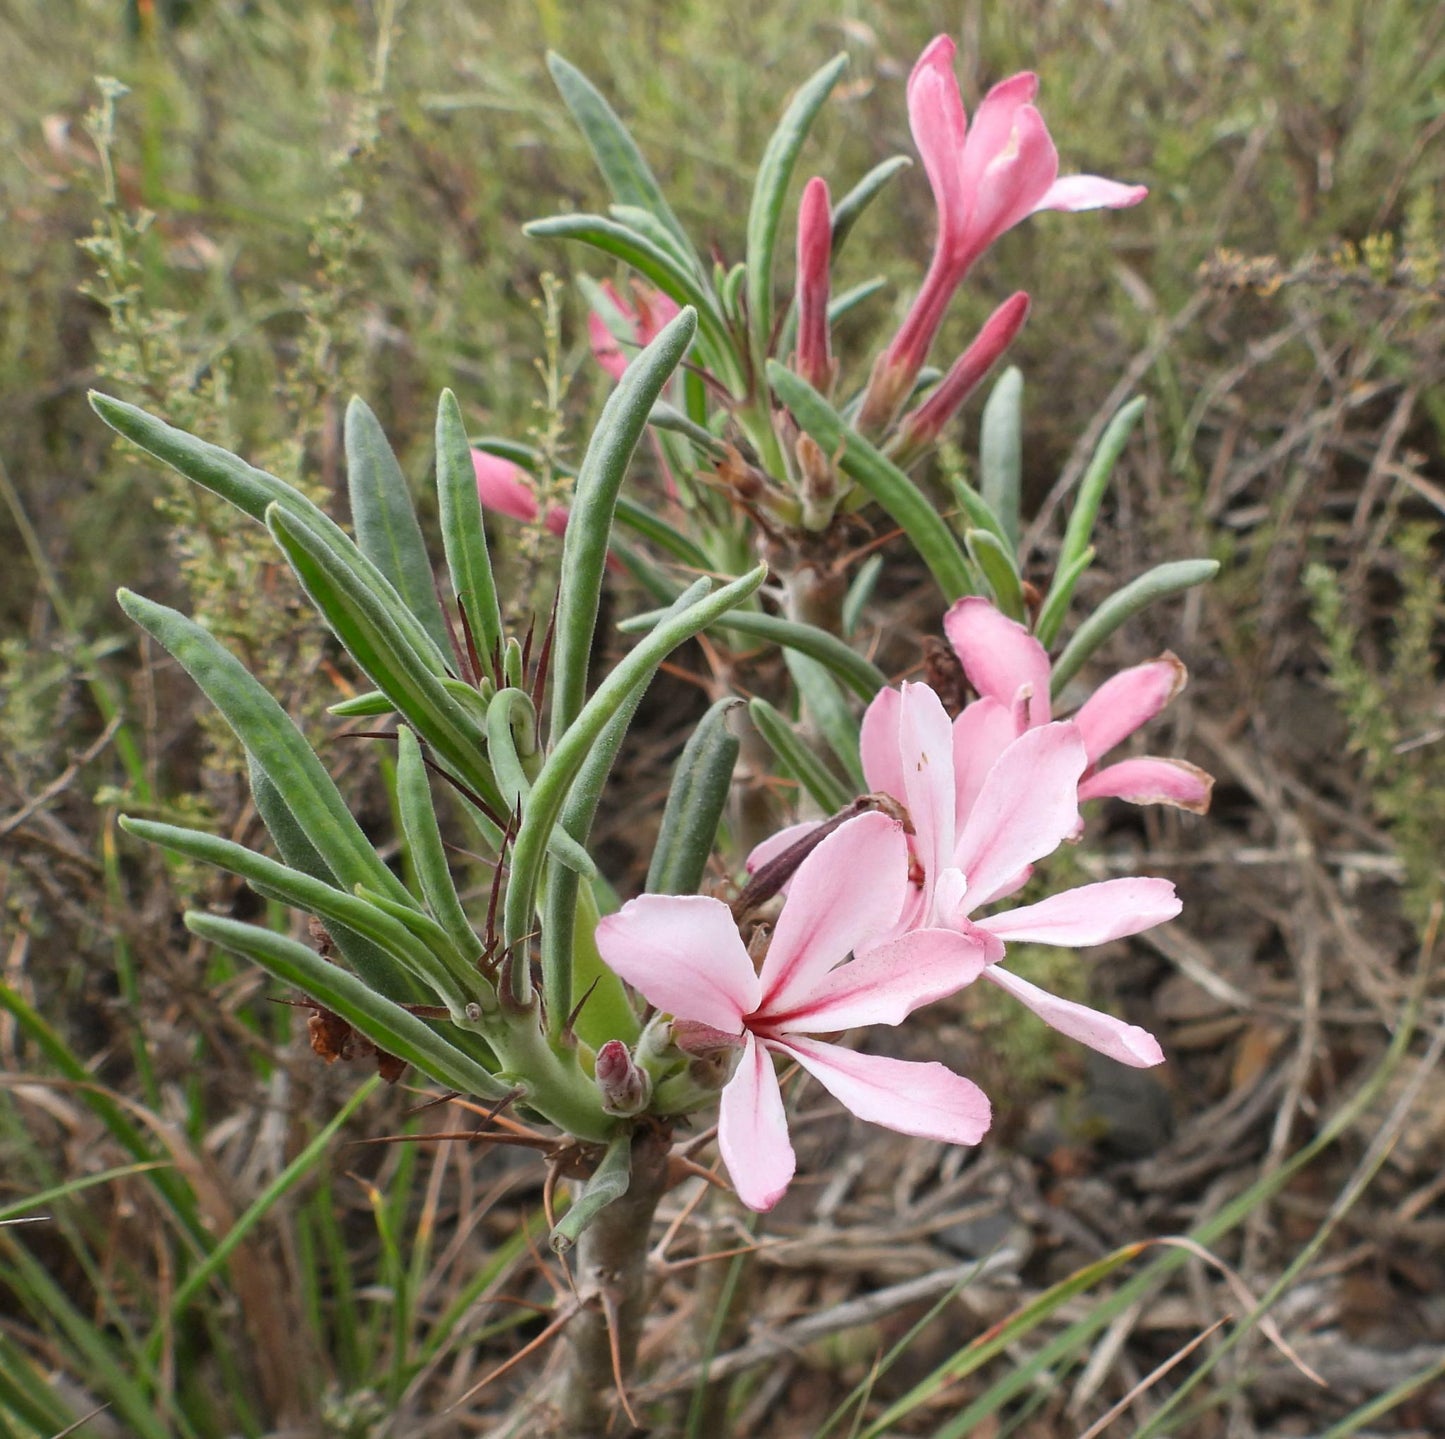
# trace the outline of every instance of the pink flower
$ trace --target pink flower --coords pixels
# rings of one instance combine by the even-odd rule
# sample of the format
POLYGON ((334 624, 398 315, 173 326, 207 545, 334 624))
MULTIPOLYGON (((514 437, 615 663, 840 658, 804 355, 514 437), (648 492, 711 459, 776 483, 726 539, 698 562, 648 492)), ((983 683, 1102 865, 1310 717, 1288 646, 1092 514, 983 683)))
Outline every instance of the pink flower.
POLYGON ((914 830, 913 851, 922 879, 907 922, 935 933, 949 929, 957 934, 961 962, 982 942, 989 960, 982 976, 1014 996, 1055 1029, 1125 1064, 1143 1068, 1163 1061, 1156 1039, 1144 1030, 1042 990, 1002 968, 1006 940, 1082 948, 1133 934, 1175 917, 1182 908, 1169 881, 1155 878, 1127 878, 1084 885, 1023 907, 974 918, 978 911, 1015 892, 1028 879, 1032 865, 1055 849, 1078 828, 1077 787, 1088 760, 1081 730, 1072 722, 1042 724, 1008 743, 981 776, 973 760, 970 728, 952 724, 936 694, 924 684, 905 684, 901 691, 883 690, 866 714, 862 737, 864 773, 906 804, 914 830))
MULTIPOLYGON (((530 523, 536 523, 539 508, 531 478, 523 468, 512 462, 479 449, 473 449, 472 454, 479 497, 484 508, 530 523)), ((552 506, 546 517, 546 529, 560 537, 565 531, 569 512, 561 506, 552 506)))
POLYGON ((595 360, 612 379, 620 381, 633 353, 649 344, 679 312, 679 307, 670 297, 651 287, 635 282, 632 287, 636 303, 630 304, 610 281, 603 281, 601 287, 615 311, 610 317, 595 308, 589 315, 589 338, 595 360), (631 348, 624 354, 624 342, 631 348))
POLYGON ((953 68, 954 41, 940 35, 925 50, 910 75, 907 96, 911 130, 925 166, 938 211, 938 232, 929 272, 902 327, 876 365, 859 419, 862 425, 881 429, 899 409, 923 364, 953 294, 977 258, 1004 232, 1037 211, 1128 207, 1144 199, 1147 189, 1082 174, 1058 178, 1058 154, 1041 116, 1032 103, 1038 88, 1037 76, 1025 71, 998 84, 984 97, 970 131, 953 68))
POLYGON ((906 840, 899 825, 881 814, 865 814, 840 826, 800 865, 758 973, 726 905, 710 897, 643 895, 599 922, 595 937, 604 960, 660 1010, 678 1017, 680 1031, 704 1026, 741 1048, 737 1068, 721 1093, 718 1146, 739 1195, 753 1210, 772 1208, 794 1175, 795 1161, 772 1055, 795 1060, 858 1117, 905 1133, 962 1144, 976 1144, 990 1125, 990 1103, 976 1085, 936 1062, 918 1063, 858 1053, 809 1037, 870 1024, 897 1024, 914 1009, 965 986, 983 967, 982 945, 961 945, 958 936, 922 930, 888 941, 909 889, 906 840), (846 958, 872 945, 865 957, 846 958))
MULTIPOLYGON (((1202 813, 1208 808, 1213 780, 1206 772, 1182 760, 1149 756, 1128 759, 1099 768, 1102 756, 1159 713, 1182 688, 1188 675, 1179 659, 1168 651, 1156 660, 1121 671, 1098 689, 1072 717, 1083 740, 1088 763, 1079 786, 1080 801, 1112 796, 1136 803, 1163 803, 1202 813)), ((944 630, 980 700, 966 709, 956 724, 968 727, 971 738, 962 743, 974 756, 970 766, 975 770, 1013 736, 1051 720, 1051 665, 1045 649, 1023 625, 1004 616, 984 598, 967 597, 954 603, 944 618, 944 630)))
POLYGON ((827 393, 832 387, 835 367, 830 350, 828 313, 832 234, 830 199, 826 182, 817 176, 806 184, 800 203, 797 236, 797 281, 796 286, 798 325, 795 363, 798 373, 820 392, 827 393))
POLYGON ((969 347, 954 364, 926 401, 905 417, 901 423, 896 453, 902 459, 935 442, 947 423, 986 376, 1016 337, 1028 317, 1031 302, 1027 293, 1021 291, 1014 294, 994 311, 969 347))

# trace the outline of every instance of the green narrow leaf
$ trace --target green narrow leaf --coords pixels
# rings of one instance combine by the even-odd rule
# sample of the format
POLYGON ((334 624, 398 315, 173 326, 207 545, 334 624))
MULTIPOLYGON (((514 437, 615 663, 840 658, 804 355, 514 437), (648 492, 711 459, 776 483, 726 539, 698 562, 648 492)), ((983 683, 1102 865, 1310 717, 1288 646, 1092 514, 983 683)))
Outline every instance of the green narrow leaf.
POLYGON ((980 490, 983 499, 1001 523, 1009 552, 1016 553, 1018 548, 1022 459, 1022 413, 1023 375, 1017 367, 1008 366, 993 386, 982 415, 980 442, 980 490))
POLYGON ((670 230, 650 212, 640 207, 622 204, 615 204, 609 207, 609 214, 620 223, 630 228, 670 255, 679 267, 685 270, 699 270, 689 246, 679 242, 675 234, 670 230))
POLYGON ((962 474, 951 472, 945 476, 950 492, 957 502, 959 510, 967 523, 964 528, 969 528, 986 530, 997 538, 1002 546, 1009 546, 1008 535, 1001 521, 979 493, 962 474))
POLYGON ((273 503, 309 524, 342 561, 357 571, 377 593, 388 594, 397 600, 398 618, 410 642, 427 665, 440 675, 447 671, 447 656, 396 593, 390 582, 331 518, 293 487, 212 444, 173 427, 134 406, 91 391, 90 401, 97 414, 113 429, 195 483, 227 500, 259 523, 265 523, 266 509, 273 503))
POLYGON ((684 308, 628 367, 606 403, 578 472, 569 524, 564 539, 552 667, 552 708, 550 737, 553 748, 581 710, 586 693, 589 655, 595 626, 617 496, 653 405, 688 349, 696 331, 697 317, 684 308))
POLYGON ((550 1242, 557 1254, 564 1254, 573 1247, 582 1233, 603 1208, 620 1198, 627 1192, 630 1180, 632 1136, 630 1130, 625 1130, 611 1140, 600 1163, 567 1213, 551 1231, 550 1242))
POLYGON ((391 715, 396 712, 395 704, 381 691, 369 691, 327 707, 327 713, 340 718, 365 718, 391 715))
POLYGON ((353 396, 346 409, 344 433, 348 489, 358 548, 377 565, 443 654, 450 650, 450 635, 437 597, 434 577, 408 482, 376 416, 360 397, 353 396))
MULTIPOLYGON (((655 510, 623 496, 619 496, 616 507, 616 519, 639 535, 656 545, 679 563, 697 571, 708 571, 711 566, 707 555, 691 540, 658 517, 655 510)), ((652 423, 656 424, 656 406, 652 423)))
MULTIPOLYGON (((282 795, 249 751, 247 757, 250 782, 255 804, 285 866, 338 889, 336 878, 318 849, 311 842, 282 795)), ((378 991, 399 1002, 425 1002, 429 994, 408 968, 382 947, 349 927, 333 921, 326 929, 344 962, 378 991)))
POLYGON ((609 190, 619 203, 644 208, 668 229, 700 273, 700 264, 684 229, 672 211, 638 146, 607 100, 581 71, 555 52, 548 52, 547 64, 563 100, 581 130, 609 190))
POLYGON ((750 337, 756 361, 766 354, 773 327, 773 264, 782 211, 799 152, 817 114, 849 62, 846 55, 839 55, 822 67, 798 90, 769 140, 757 170, 746 233, 746 289, 750 337))
MULTIPOLYGON (((556 744, 533 785, 531 803, 513 847, 511 871, 504 904, 505 940, 514 950, 531 923, 540 879, 541 862, 550 832, 559 819, 568 793, 598 739, 631 693, 672 650, 707 627, 713 620, 757 591, 768 574, 765 564, 709 595, 705 579, 693 588, 701 596, 675 617, 659 624, 610 673, 556 744)), ((521 984, 514 979, 514 994, 521 1000, 528 992, 524 970, 521 984)))
POLYGON ((352 929, 393 956, 457 1013, 486 994, 486 986, 466 958, 451 944, 438 924, 411 905, 383 899, 395 908, 390 911, 356 893, 350 893, 281 864, 232 841, 200 831, 124 815, 121 827, 143 839, 240 876, 261 894, 352 929), (423 927, 420 936, 411 929, 412 922, 423 927))
MULTIPOLYGON (((734 611, 717 620, 710 628, 724 629, 793 649, 818 661, 861 698, 870 702, 889 682, 883 672, 835 636, 818 627, 752 611, 740 612, 734 611)), ((623 634, 647 631, 657 624, 663 611, 651 611, 622 621, 617 627, 623 634)))
POLYGON ((755 697, 749 704, 750 716, 759 732, 778 758, 825 814, 832 814, 849 804, 854 797, 798 736, 786 719, 767 701, 755 697))
POLYGON ((694 728, 675 767, 645 886, 648 893, 690 895, 698 892, 716 841, 717 830, 731 791, 732 774, 740 751, 740 739, 728 728, 727 717, 744 703, 733 696, 717 700, 694 728))
POLYGON ((876 277, 855 285, 833 297, 828 306, 828 319, 830 326, 835 325, 845 316, 872 297, 887 288, 888 282, 884 277, 876 277))
POLYGON ((436 1083, 463 1093, 495 1101, 507 1097, 512 1091, 469 1056, 408 1011, 370 990, 362 980, 325 960, 303 944, 271 931, 218 916, 187 912, 185 925, 200 937, 254 961, 284 983, 299 989, 345 1020, 381 1048, 410 1064, 436 1083))
POLYGON ((912 160, 908 156, 898 155, 881 162, 866 173, 833 207, 832 224, 832 256, 836 258, 861 215, 894 177, 912 166, 912 160))
POLYGON ((1185 560, 1158 566, 1113 593, 1083 622, 1052 667, 1052 694, 1056 698, 1090 656, 1127 620, 1150 604, 1208 581, 1219 572, 1219 562, 1211 560, 1185 560))
POLYGON ((983 576, 999 609, 1010 617, 1022 622, 1026 616, 1021 582, 1011 550, 1005 547, 993 533, 984 529, 969 529, 964 536, 968 553, 983 576))
POLYGON ((1056 568, 1052 584, 1039 612, 1035 627, 1035 635, 1046 650, 1051 648, 1066 617, 1073 593, 1079 580, 1091 565, 1095 557, 1095 549, 1090 545, 1066 568, 1056 568))
POLYGON ((268 512, 268 528, 326 622, 358 664, 450 769, 495 809, 501 810, 500 796, 485 757, 485 734, 471 713, 456 700, 439 677, 422 662, 399 624, 393 603, 367 586, 363 577, 344 564, 304 521, 273 506, 268 512))
POLYGON ((862 769, 859 744, 860 723, 829 671, 818 662, 792 649, 784 649, 784 660, 796 686, 807 721, 816 728, 841 765, 845 778, 858 795, 868 791, 862 769))
POLYGON ((350 812, 326 770, 288 714, 237 659, 196 622, 179 613, 122 588, 117 595, 123 610, 177 660, 221 713, 261 769, 276 786, 311 844, 320 852, 342 887, 365 883, 403 903, 414 903, 401 881, 382 863, 350 812))
POLYGON ((440 395, 436 421, 437 489, 443 542, 452 588, 466 616, 484 667, 490 666, 492 653, 501 646, 502 622, 470 447, 458 401, 448 388, 440 395))
POLYGON ((1067 571, 1089 545, 1099 508, 1117 462, 1146 406, 1146 398, 1139 396, 1122 406, 1110 421, 1101 437, 1080 484, 1058 557, 1057 571, 1067 571))
POLYGON ((478 955, 482 947, 463 909, 448 862, 420 744, 411 730, 402 725, 397 732, 397 797, 403 829, 414 868, 429 910, 462 955, 478 955))
POLYGON ((791 411, 796 422, 830 455, 839 455, 842 470, 868 492, 903 530, 935 578, 948 603, 973 591, 964 554, 935 507, 906 475, 863 437, 857 434, 810 384, 771 359, 767 366, 768 380, 779 400, 791 411))
POLYGON ((875 553, 867 559, 859 569, 850 585, 843 604, 843 634, 850 639, 856 632, 862 616, 869 604, 884 565, 883 555, 875 553))

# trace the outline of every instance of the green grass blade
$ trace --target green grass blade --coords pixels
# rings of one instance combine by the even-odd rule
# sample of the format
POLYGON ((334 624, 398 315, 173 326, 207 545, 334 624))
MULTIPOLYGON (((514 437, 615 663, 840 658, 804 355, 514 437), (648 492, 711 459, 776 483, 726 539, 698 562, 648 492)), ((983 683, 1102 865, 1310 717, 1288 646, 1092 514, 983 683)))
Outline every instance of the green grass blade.
POLYGON ((1219 562, 1211 560, 1188 560, 1168 563, 1156 567, 1113 593, 1083 622, 1052 667, 1052 692, 1055 698, 1092 654, 1129 618, 1155 602, 1211 580, 1220 568, 1219 562))
POLYGON ((791 411, 798 424, 830 455, 840 455, 841 470, 867 491, 902 529, 928 567, 948 602, 973 592, 965 556, 935 507, 907 476, 870 443, 851 429, 833 407, 807 382, 773 360, 767 366, 768 379, 779 400, 791 411))
POLYGON ((983 499, 1001 523, 1008 551, 1016 555, 1019 541, 1022 458, 1022 413, 1023 375, 1017 367, 1009 366, 992 387, 982 415, 980 442, 980 491, 983 499))
POLYGON ((589 662, 617 497, 655 401, 687 351, 696 332, 697 316, 685 308, 631 363, 607 400, 578 472, 569 524, 564 541, 552 665, 552 709, 550 739, 554 748, 581 711, 586 694, 589 662))
POLYGON ((608 188, 620 204, 641 207, 663 224, 690 258, 693 269, 702 274, 702 267, 683 227, 677 219, 635 141, 607 100, 581 71, 555 52, 548 52, 547 63, 555 84, 590 148, 608 188))
POLYGON ((1080 484, 1061 547, 1057 566, 1058 572, 1066 572, 1089 545, 1099 509, 1117 462, 1146 406, 1145 398, 1140 396, 1122 406, 1112 418, 1100 439, 1080 484))
POLYGON ((381 1048, 412 1065, 434 1082, 483 1099, 500 1100, 512 1091, 469 1056, 407 1010, 370 990, 364 982, 296 941, 269 930, 217 916, 188 912, 184 918, 188 928, 201 937, 255 962, 285 984, 299 989, 345 1020, 381 1048))
POLYGON ((348 489, 358 548, 379 568, 442 653, 450 651, 449 633, 436 593, 435 580, 408 482, 377 418, 363 400, 354 396, 348 404, 343 427, 348 489))
POLYGON ((458 402, 449 388, 441 393, 436 420, 437 486, 442 536, 452 587, 468 620, 482 663, 488 667, 502 640, 502 622, 470 446, 458 402))
POLYGON ((746 290, 751 347, 758 362, 766 355, 773 328, 773 265, 782 212, 800 149, 818 113, 849 62, 846 55, 839 55, 825 64, 799 88, 769 140, 757 170, 746 230, 746 290))
POLYGON ((730 793, 734 768, 740 751, 740 739, 728 728, 727 717, 744 703, 733 696, 716 701, 693 730, 674 769, 658 836, 650 864, 645 887, 649 893, 690 895, 698 892, 715 844, 718 827, 730 793))
POLYGON ((825 814, 832 814, 846 806, 854 797, 800 738, 782 714, 765 700, 755 698, 749 704, 749 713, 757 729, 777 757, 798 781, 825 814))

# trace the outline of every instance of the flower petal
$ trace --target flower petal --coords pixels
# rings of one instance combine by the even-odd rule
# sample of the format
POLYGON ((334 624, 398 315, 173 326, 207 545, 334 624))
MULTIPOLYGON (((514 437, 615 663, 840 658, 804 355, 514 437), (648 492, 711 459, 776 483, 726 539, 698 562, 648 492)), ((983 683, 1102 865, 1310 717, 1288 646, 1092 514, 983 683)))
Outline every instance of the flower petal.
POLYGON ((1164 1055, 1156 1039, 1146 1030, 1080 1004, 1056 997, 995 965, 985 972, 985 977, 1015 997, 1053 1029, 1107 1056, 1132 1067, 1150 1067, 1163 1061, 1164 1055))
POLYGON ((955 836, 955 795, 952 724, 941 702, 931 687, 921 683, 903 684, 899 712, 898 747, 902 768, 903 791, 899 797, 905 801, 914 830, 913 851, 925 870, 925 891, 951 859, 955 836))
POLYGON ((897 919, 909 887, 906 839, 899 823, 875 811, 847 821, 825 839, 806 858, 796 872, 761 970, 762 1003, 757 1007, 770 1014, 804 1005, 820 980, 855 948, 863 949, 889 931, 897 919))
POLYGON ((1137 804, 1164 803, 1202 814, 1208 811, 1214 781, 1211 775, 1187 761, 1167 758, 1144 756, 1113 764, 1088 777, 1079 786, 1079 801, 1112 796, 1137 804))
POLYGON ((902 1133, 959 1144, 977 1144, 991 1123, 991 1105, 979 1086, 936 1062, 919 1063, 856 1053, 838 1046, 791 1036, 784 1042, 772 1041, 773 1045, 796 1058, 828 1091, 858 1117, 902 1133))
POLYGON ((955 805, 956 825, 961 827, 973 807, 988 772, 1003 751, 1022 731, 1013 708, 994 699, 986 697, 968 704, 953 723, 953 753, 956 797, 955 805))
POLYGON ((1021 687, 1030 686, 1029 722, 1032 726, 1048 722, 1050 715, 1049 689, 1051 668, 1046 651, 1024 626, 1003 615, 988 600, 978 597, 966 597, 954 603, 943 619, 944 630, 971 684, 982 695, 1011 707, 1021 687))
POLYGON ((683 1019, 697 1020, 727 1034, 739 1034, 745 1017, 757 1007, 761 987, 731 913, 722 901, 708 897, 645 895, 625 903, 621 910, 600 920, 594 933, 598 949, 608 966, 660 1010, 683 1019))
POLYGON ((512 462, 478 449, 472 449, 472 456, 479 497, 484 508, 527 522, 535 521, 539 510, 530 478, 521 467, 512 462))
MULTIPOLYGON (((834 1032, 872 1024, 896 1025, 916 1009, 954 993, 970 984, 985 967, 991 952, 985 936, 977 932, 965 934, 945 929, 918 929, 879 946, 831 971, 815 989, 807 1004, 789 1015, 759 1014, 756 1022, 772 1031, 834 1032)), ((1002 955, 1002 945, 996 945, 996 954, 1002 955)))
POLYGON ((1021 72, 993 85, 980 103, 960 166, 960 182, 970 199, 974 197, 988 167, 1009 151, 1021 108, 1030 106, 1038 91, 1038 77, 1031 72, 1021 72))
POLYGON ((1140 203, 1148 194, 1147 186, 1122 183, 1091 175, 1080 174, 1056 178, 1036 206, 1035 210, 1061 210, 1074 212, 1100 208, 1126 208, 1140 203))
POLYGON ((1095 945, 1140 932, 1176 917, 1182 908, 1171 881, 1148 877, 1116 879, 1085 885, 1051 896, 1039 902, 977 920, 976 926, 1004 940, 1081 947, 1095 945))
POLYGON ((907 87, 907 105, 913 138, 923 160, 938 211, 940 241, 967 222, 968 192, 961 187, 960 162, 965 147, 967 120, 953 67, 955 44, 948 36, 938 36, 928 45, 913 68, 907 87))
POLYGON ((739 1197, 749 1208, 763 1212, 772 1208, 785 1191, 796 1169, 796 1158, 789 1139, 781 1093, 770 1054, 749 1033, 738 1068, 721 1094, 718 1134, 719 1150, 739 1197))
POLYGON ((1010 744, 991 768, 965 823, 953 859, 968 878, 970 909, 975 910, 997 896, 1029 865, 1053 851, 1078 826, 1077 785, 1086 763, 1082 741, 1074 724, 1064 722, 1031 729, 1010 744))
POLYGON ((1188 674, 1181 660, 1167 651, 1156 660, 1121 671, 1099 687, 1071 718, 1079 727, 1091 764, 1159 713, 1184 688, 1188 674))
POLYGON ((865 710, 860 729, 860 755, 865 778, 871 791, 884 793, 902 801, 905 794, 902 763, 899 748, 899 732, 901 708, 901 691, 891 687, 879 692, 865 710))
POLYGON ((1039 111, 1027 103, 1015 109, 1012 132, 1006 147, 990 160, 980 176, 970 231, 971 254, 980 252, 1034 211, 1053 183, 1058 171, 1058 154, 1039 111))

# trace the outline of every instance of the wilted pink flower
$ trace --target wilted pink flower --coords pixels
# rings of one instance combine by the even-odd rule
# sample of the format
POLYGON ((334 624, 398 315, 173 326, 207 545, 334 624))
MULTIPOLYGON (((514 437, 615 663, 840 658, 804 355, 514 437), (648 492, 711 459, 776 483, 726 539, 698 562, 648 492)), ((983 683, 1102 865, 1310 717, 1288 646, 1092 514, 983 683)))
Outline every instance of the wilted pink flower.
MULTIPOLYGON (((532 480, 524 469, 512 462, 479 449, 472 449, 472 455, 479 497, 484 508, 530 523, 535 523, 539 509, 532 480)), ((566 530, 568 511, 560 506, 552 506, 546 517, 546 529, 560 537, 566 530)))
POLYGON ((806 185, 800 202, 797 235, 797 338, 795 364, 798 373, 819 391, 826 393, 831 389, 835 367, 831 356, 828 315, 832 234, 830 199, 826 181, 815 176, 806 185))
POLYGON ((633 354, 651 342, 679 312, 679 307, 670 297, 652 287, 633 282, 634 305, 625 300, 611 281, 604 281, 601 286, 614 310, 611 323, 606 315, 594 308, 589 315, 589 338, 595 360, 613 380, 620 380, 633 354), (624 352, 624 340, 632 347, 624 352))
MULTIPOLYGON (((1160 712, 1185 684, 1188 674, 1179 658, 1167 651, 1156 660, 1121 671, 1098 689, 1071 718, 1079 728, 1088 762, 1078 790, 1080 801, 1111 796, 1137 803, 1163 803, 1202 813, 1208 808, 1213 780, 1206 772, 1183 760, 1150 756, 1127 759, 1099 768, 1100 758, 1160 712)), ((975 753, 987 756, 990 743, 995 754, 1008 739, 1028 728, 1048 723, 1051 717, 1051 663, 1042 645, 1023 625, 1002 614, 984 598, 967 597, 956 602, 944 617, 944 629, 969 681, 981 696, 957 721, 991 737, 971 745, 975 753)))
POLYGON ((947 423, 1011 345, 1027 319, 1031 303, 1026 292, 1019 291, 994 310, 972 343, 954 364, 926 401, 902 420, 896 452, 901 459, 935 442, 947 423))
POLYGON ((907 847, 900 825, 881 814, 865 814, 838 827, 799 867, 758 973, 726 904, 708 897, 644 895, 599 922, 595 936, 603 958, 620 976, 691 1032, 702 1026, 741 1048, 736 1070, 721 1092, 719 1149, 742 1201, 758 1211, 773 1207, 796 1168, 772 1054, 795 1060, 858 1117, 913 1135, 964 1144, 977 1143, 990 1125, 990 1103, 976 1085, 936 1062, 920 1063, 862 1054, 809 1037, 872 1024, 897 1024, 916 1008, 965 986, 983 965, 982 943, 967 949, 956 936, 921 929, 885 944, 909 891, 907 847), (865 958, 847 957, 872 945, 865 958))
POLYGON ((984 97, 970 131, 953 67, 955 47, 951 39, 940 35, 925 50, 910 75, 907 94, 911 130, 925 166, 938 211, 938 232, 930 269, 904 323, 876 365, 859 419, 862 425, 879 429, 898 412, 927 356, 953 294, 976 259, 1003 233, 1039 209, 1079 210, 1129 207, 1146 197, 1146 189, 1083 174, 1058 178, 1058 155, 1041 116, 1032 103, 1038 88, 1037 76, 1025 71, 998 84, 984 97))

